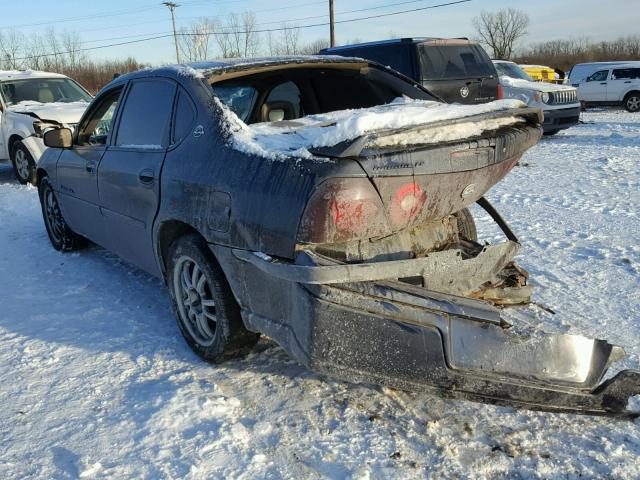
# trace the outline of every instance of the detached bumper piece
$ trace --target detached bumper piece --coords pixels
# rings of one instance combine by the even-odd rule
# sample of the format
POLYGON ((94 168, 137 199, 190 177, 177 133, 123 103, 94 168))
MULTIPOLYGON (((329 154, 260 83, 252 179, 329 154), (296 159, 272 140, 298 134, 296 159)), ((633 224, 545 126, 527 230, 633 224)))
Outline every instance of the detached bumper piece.
POLYGON ((287 292, 284 302, 291 305, 283 311, 283 318, 272 319, 244 310, 243 314, 248 327, 271 336, 299 361, 314 370, 355 382, 376 383, 406 390, 437 393, 443 396, 536 410, 636 418, 640 413, 626 409, 631 396, 640 395, 640 371, 626 370, 603 381, 610 366, 625 356, 623 349, 603 341, 572 335, 519 331, 501 318, 499 310, 486 302, 469 297, 475 285, 459 279, 475 278, 477 284, 484 284, 510 268, 518 243, 509 241, 499 245, 483 248, 477 256, 470 258, 455 250, 434 253, 420 259, 358 264, 343 264, 306 250, 299 255, 297 264, 278 261, 262 254, 233 249, 233 256, 244 265, 245 274, 287 292), (410 285, 396 279, 415 275, 424 276, 425 287, 410 285))

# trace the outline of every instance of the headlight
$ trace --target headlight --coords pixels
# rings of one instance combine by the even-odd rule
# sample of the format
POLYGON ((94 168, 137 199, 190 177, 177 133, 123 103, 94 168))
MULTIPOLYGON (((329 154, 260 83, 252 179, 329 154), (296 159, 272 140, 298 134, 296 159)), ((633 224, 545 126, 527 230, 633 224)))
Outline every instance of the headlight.
POLYGON ((37 137, 42 137, 46 131, 56 128, 60 128, 60 124, 37 120, 33 122, 33 126, 34 132, 37 137))
POLYGON ((541 97, 542 102, 546 104, 549 103, 550 98, 550 94, 546 92, 544 92, 540 94, 540 99, 541 97))

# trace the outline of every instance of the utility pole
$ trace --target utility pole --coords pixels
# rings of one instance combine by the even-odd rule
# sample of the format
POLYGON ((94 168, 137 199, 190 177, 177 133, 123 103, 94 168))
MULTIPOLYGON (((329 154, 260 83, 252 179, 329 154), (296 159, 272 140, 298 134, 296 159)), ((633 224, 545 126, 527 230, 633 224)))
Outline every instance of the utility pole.
POLYGON ((174 11, 179 5, 173 2, 166 1, 162 3, 168 7, 171 12, 172 21, 173 29, 174 41, 176 53, 176 58, 178 65, 180 62, 178 43, 175 22, 175 16, 174 11))
POLYGON ((329 0, 330 22, 330 47, 335 47, 335 36, 334 19, 334 15, 333 0, 329 0))

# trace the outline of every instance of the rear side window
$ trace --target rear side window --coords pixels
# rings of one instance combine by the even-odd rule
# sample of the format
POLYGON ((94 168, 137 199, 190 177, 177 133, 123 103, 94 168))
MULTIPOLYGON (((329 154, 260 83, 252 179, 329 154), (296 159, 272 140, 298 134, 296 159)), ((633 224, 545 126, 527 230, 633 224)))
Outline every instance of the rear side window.
POLYGON ((171 115, 175 89, 175 85, 170 81, 158 79, 144 79, 133 82, 124 104, 119 123, 116 145, 122 147, 161 148, 167 146, 169 120, 171 115))
POLYGON ((241 85, 214 85, 212 87, 214 94, 243 121, 247 122, 252 112, 256 102, 258 94, 257 89, 251 86, 241 85))
POLYGON ((495 75, 495 70, 489 58, 482 48, 477 45, 472 44, 450 45, 441 45, 419 44, 418 49, 423 80, 437 80, 476 77, 486 77, 495 75))
POLYGON ((189 96, 180 88, 178 92, 178 97, 176 103, 176 107, 174 121, 174 125, 173 142, 176 143, 187 135, 196 119, 196 115, 195 108, 189 96))
POLYGON ((339 50, 337 53, 344 56, 351 56, 363 58, 374 61, 382 65, 387 66, 410 77, 414 76, 412 64, 411 48, 414 48, 413 44, 408 45, 398 44, 393 45, 378 45, 365 48, 358 48, 347 50, 339 50))
POLYGON ((640 78, 640 68, 628 68, 624 69, 617 69, 613 71, 612 78, 615 79, 633 79, 640 78))

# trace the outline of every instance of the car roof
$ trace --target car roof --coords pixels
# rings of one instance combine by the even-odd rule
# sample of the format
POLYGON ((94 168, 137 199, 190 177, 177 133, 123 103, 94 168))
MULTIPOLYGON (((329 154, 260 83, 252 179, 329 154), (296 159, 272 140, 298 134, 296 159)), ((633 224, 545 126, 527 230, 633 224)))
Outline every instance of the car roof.
POLYGON ((339 64, 347 64, 376 66, 382 69, 387 69, 373 61, 352 57, 345 57, 334 55, 321 56, 317 55, 300 55, 296 56, 263 57, 257 58, 236 58, 165 66, 154 68, 147 68, 119 76, 111 82, 110 86, 125 82, 134 78, 141 78, 153 76, 186 77, 197 77, 209 79, 214 76, 220 76, 234 72, 241 72, 250 70, 275 68, 283 66, 307 66, 339 64))
POLYGON ((69 78, 64 75, 56 73, 40 71, 30 70, 14 70, 12 71, 0 71, 0 81, 15 80, 19 79, 42 78, 69 78))
POLYGON ((451 38, 429 37, 411 37, 407 38, 400 38, 358 43, 322 49, 323 52, 336 52, 342 50, 346 50, 354 48, 374 46, 401 44, 412 43, 416 44, 421 43, 431 43, 445 45, 475 44, 478 43, 465 38, 451 38))

